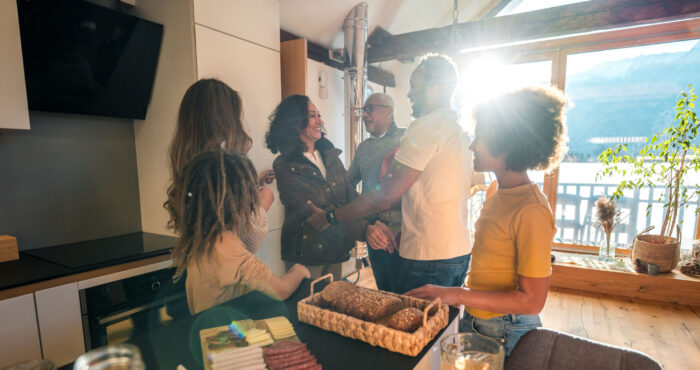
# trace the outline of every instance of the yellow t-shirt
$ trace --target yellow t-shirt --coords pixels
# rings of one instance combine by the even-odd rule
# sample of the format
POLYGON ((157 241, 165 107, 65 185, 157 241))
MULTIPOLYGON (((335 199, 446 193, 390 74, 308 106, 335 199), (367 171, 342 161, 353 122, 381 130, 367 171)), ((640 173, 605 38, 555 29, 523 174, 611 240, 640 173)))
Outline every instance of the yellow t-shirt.
POLYGON ((269 284, 272 274, 271 270, 258 258, 247 250, 244 244, 236 234, 229 232, 225 232, 221 241, 216 243, 210 256, 203 257, 197 261, 191 261, 187 267, 186 294, 190 311, 194 314, 255 290, 259 290, 269 295, 273 293, 269 284))
MULTIPOLYGON (((555 222, 549 205, 544 195, 534 183, 507 189, 500 189, 492 196, 485 201, 475 227, 476 231, 467 287, 474 290, 493 291, 504 291, 518 289, 518 276, 541 278, 551 276, 551 262, 550 258, 552 241, 556 231, 555 222)), ((465 308, 474 317, 485 319, 503 315, 505 313, 496 313, 474 308, 465 308)))

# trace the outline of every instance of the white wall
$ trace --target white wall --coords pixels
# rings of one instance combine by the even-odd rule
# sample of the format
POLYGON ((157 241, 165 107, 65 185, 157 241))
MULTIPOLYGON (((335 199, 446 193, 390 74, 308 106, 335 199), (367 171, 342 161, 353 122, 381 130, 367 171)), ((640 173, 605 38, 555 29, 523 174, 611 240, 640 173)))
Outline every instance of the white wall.
POLYGON ((167 200, 166 192, 170 177, 167 152, 174 130, 180 102, 186 90, 195 80, 194 41, 192 21, 193 17, 191 3, 187 1, 150 0, 138 2, 133 14, 164 25, 163 40, 151 99, 145 121, 134 120, 142 226, 143 231, 164 234, 173 234, 166 227, 169 217, 162 204, 167 200))
MULTIPOLYGON (((347 144, 348 130, 345 125, 344 118, 344 88, 343 71, 331 67, 319 62, 309 59, 307 69, 307 95, 320 111, 323 120, 327 138, 338 148, 342 150, 344 154, 347 154, 347 144), (319 76, 323 72, 327 78, 327 98, 320 98, 320 89, 319 76)), ((350 164, 346 160, 345 155, 341 155, 341 159, 347 168, 350 164)))

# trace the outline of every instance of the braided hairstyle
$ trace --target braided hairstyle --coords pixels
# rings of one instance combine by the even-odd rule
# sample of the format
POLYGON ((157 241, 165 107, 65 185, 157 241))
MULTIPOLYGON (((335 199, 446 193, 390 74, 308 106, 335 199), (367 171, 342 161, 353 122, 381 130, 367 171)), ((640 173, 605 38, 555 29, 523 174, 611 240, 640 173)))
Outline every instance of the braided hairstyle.
POLYGON ((230 231, 240 235, 244 228, 260 207, 260 199, 254 167, 248 158, 239 154, 227 154, 222 151, 201 153, 184 167, 182 174, 169 188, 168 199, 164 205, 170 215, 169 227, 180 237, 173 251, 174 264, 177 269, 174 278, 179 280, 190 261, 196 260, 203 256, 209 256, 215 243, 220 240, 223 232, 230 231))

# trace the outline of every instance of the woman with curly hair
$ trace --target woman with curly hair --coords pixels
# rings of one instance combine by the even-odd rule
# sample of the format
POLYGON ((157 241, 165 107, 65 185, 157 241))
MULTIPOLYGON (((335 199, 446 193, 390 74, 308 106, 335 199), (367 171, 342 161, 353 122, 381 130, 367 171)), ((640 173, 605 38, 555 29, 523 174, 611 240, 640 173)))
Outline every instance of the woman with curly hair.
POLYGON ((528 331, 542 325, 538 315, 546 301, 551 271, 550 255, 552 240, 556 231, 554 219, 547 200, 536 184, 532 183, 527 174, 528 170, 550 170, 558 165, 566 151, 567 136, 564 113, 565 99, 561 91, 548 87, 528 87, 505 94, 477 106, 474 111, 475 137, 470 147, 474 154, 474 169, 481 172, 490 171, 495 173, 498 184, 497 192, 486 200, 476 224, 476 230, 467 287, 443 287, 428 285, 409 291, 408 295, 426 299, 441 298, 445 304, 465 306, 465 314, 460 323, 460 332, 473 332, 495 339, 504 345, 507 357, 520 338, 528 331))
POLYGON ((306 95, 293 95, 284 99, 277 107, 270 118, 270 126, 266 136, 267 147, 275 154, 280 153, 274 162, 273 167, 278 184, 280 200, 286 209, 281 238, 282 257, 287 268, 294 263, 299 263, 307 266, 311 272, 312 278, 332 273, 337 281, 341 274, 341 263, 349 259, 349 252, 354 246, 356 241, 364 240, 365 232, 368 227, 368 221, 362 220, 338 224, 323 231, 318 231, 304 220, 312 213, 308 203, 310 200, 319 207, 329 209, 346 204, 357 196, 356 189, 349 183, 347 173, 339 157, 341 150, 335 148, 329 140, 324 137, 322 120, 318 109, 306 95))
POLYGON ((227 154, 220 150, 197 155, 182 170, 177 180, 173 182, 165 206, 171 217, 171 225, 179 237, 178 242, 173 251, 175 278, 179 278, 187 269, 186 292, 189 309, 194 314, 254 290, 260 291, 276 299, 285 300, 296 290, 302 279, 309 276, 308 270, 300 265, 295 265, 282 277, 275 276, 262 260, 254 256, 258 246, 252 248, 245 245, 239 236, 251 222, 260 206, 260 196, 256 182, 255 170, 249 159, 239 154, 227 154))

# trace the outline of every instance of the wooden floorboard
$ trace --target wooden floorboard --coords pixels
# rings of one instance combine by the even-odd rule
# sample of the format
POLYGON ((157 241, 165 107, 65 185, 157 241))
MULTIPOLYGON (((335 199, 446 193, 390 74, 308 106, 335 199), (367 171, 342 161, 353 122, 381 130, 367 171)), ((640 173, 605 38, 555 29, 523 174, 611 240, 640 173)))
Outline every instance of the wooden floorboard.
MULTIPOLYGON (((549 293, 547 302, 541 314, 544 327, 602 342, 644 352, 658 361, 668 370, 700 369, 700 308, 676 303, 655 301, 560 288, 552 288, 549 293)), ((376 289, 376 285, 370 268, 364 268, 361 273, 357 285, 376 289)))

